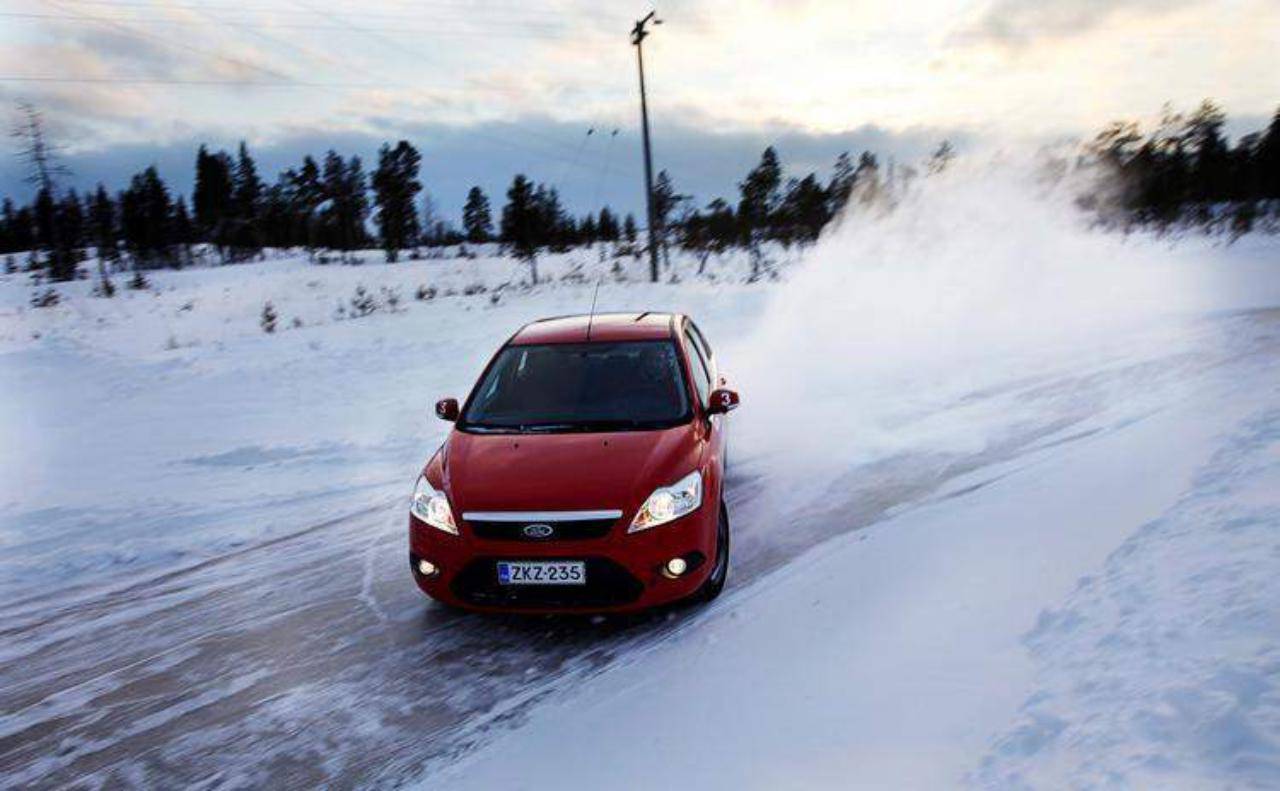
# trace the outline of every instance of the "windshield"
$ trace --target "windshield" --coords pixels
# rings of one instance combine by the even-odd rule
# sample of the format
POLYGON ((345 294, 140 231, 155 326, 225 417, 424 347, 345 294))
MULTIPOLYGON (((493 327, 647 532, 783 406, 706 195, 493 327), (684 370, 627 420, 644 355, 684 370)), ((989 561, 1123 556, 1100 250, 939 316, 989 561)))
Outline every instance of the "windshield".
POLYGON ((666 428, 688 420, 690 406, 675 344, 669 341, 634 341, 630 342, 507 346, 502 350, 477 387, 458 427, 468 431, 606 431, 666 428))

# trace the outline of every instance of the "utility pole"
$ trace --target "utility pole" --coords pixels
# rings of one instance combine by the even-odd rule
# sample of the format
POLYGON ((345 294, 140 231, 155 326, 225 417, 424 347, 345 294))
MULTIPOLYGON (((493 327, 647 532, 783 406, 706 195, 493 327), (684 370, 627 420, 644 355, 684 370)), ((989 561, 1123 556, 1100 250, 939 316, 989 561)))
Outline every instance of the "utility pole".
POLYGON ((631 43, 636 46, 640 89, 646 199, 649 252, 652 282, 659 281, 659 263, 657 242, 659 231, 655 214, 652 173, 651 152, 642 49, 642 42, 649 34, 645 27, 651 21, 656 25, 663 23, 660 19, 655 18, 656 12, 652 11, 643 18, 637 21, 631 33, 631 43))

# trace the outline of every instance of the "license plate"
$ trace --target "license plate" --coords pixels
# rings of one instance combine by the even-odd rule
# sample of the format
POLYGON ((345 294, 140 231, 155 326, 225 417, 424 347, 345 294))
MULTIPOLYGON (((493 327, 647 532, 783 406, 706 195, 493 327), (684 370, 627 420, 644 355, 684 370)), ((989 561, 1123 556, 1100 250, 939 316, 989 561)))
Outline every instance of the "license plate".
POLYGON ((498 582, 503 585, 586 585, 585 563, 581 561, 514 561, 514 562, 497 562, 498 582))

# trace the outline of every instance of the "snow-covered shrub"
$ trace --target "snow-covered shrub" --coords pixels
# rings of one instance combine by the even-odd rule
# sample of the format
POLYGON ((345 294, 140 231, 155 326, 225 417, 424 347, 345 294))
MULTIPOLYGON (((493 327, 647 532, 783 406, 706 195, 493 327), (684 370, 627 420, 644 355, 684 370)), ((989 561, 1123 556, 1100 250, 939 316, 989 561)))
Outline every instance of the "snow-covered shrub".
POLYGON ((424 285, 419 285, 415 293, 415 299, 419 301, 428 301, 434 299, 438 291, 433 287, 422 284, 424 285))
POLYGON ((150 289, 150 283, 141 270, 135 270, 133 275, 127 283, 127 287, 131 290, 140 291, 150 289))
POLYGON ((45 291, 33 293, 30 302, 31 307, 36 308, 43 308, 55 306, 60 303, 60 295, 54 288, 48 288, 44 290, 45 291))
POLYGON ((397 312, 401 301, 400 289, 384 286, 380 290, 383 298, 383 302, 390 312, 397 312))
POLYGON ((263 331, 268 334, 273 334, 276 329, 278 316, 271 302, 267 301, 263 307, 260 318, 260 325, 263 331))
POLYGON ((487 287, 482 283, 477 282, 468 285, 464 288, 463 293, 466 296, 471 296, 484 293, 487 291, 487 287))
POLYGON ((5 257, 5 274, 14 274, 17 270, 17 265, 13 255, 10 254, 5 257))
POLYGON ((95 285, 92 293, 95 296, 105 298, 112 298, 116 293, 116 287, 109 277, 104 274, 95 285))
POLYGON ((362 285, 358 285, 350 302, 350 314, 354 317, 361 317, 366 316, 376 311, 379 306, 375 297, 366 290, 362 285))

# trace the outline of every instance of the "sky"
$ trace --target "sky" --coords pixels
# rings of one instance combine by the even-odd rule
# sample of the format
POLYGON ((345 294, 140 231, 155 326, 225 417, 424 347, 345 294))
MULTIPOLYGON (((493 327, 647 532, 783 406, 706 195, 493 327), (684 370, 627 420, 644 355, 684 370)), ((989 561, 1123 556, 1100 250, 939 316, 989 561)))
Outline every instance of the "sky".
MULTIPOLYGON (((123 186, 130 174, 154 162, 177 192, 189 192, 195 146, 231 147, 244 138, 267 177, 329 147, 372 161, 381 142, 408 139, 423 152, 423 180, 442 218, 456 219, 466 188, 478 183, 498 202, 515 171, 557 186, 575 211, 606 202, 636 212, 643 198, 635 50, 627 33, 648 6, 588 0, 367 0, 0 0, 0 112, 15 117, 19 100, 40 107, 76 186, 123 186)), ((1280 104, 1280 70, 1275 66, 1280 0, 845 0, 682 0, 661 5, 644 48, 655 162, 698 202, 736 194, 736 184, 768 144, 775 144, 789 173, 826 172, 840 151, 869 149, 900 162, 919 161, 944 138, 965 146, 1046 142, 1088 135, 1115 118, 1153 119, 1166 101, 1186 110, 1211 96, 1229 113, 1235 134, 1260 127, 1280 104)), ((0 160, 0 195, 29 195, 13 140, 0 160)))

